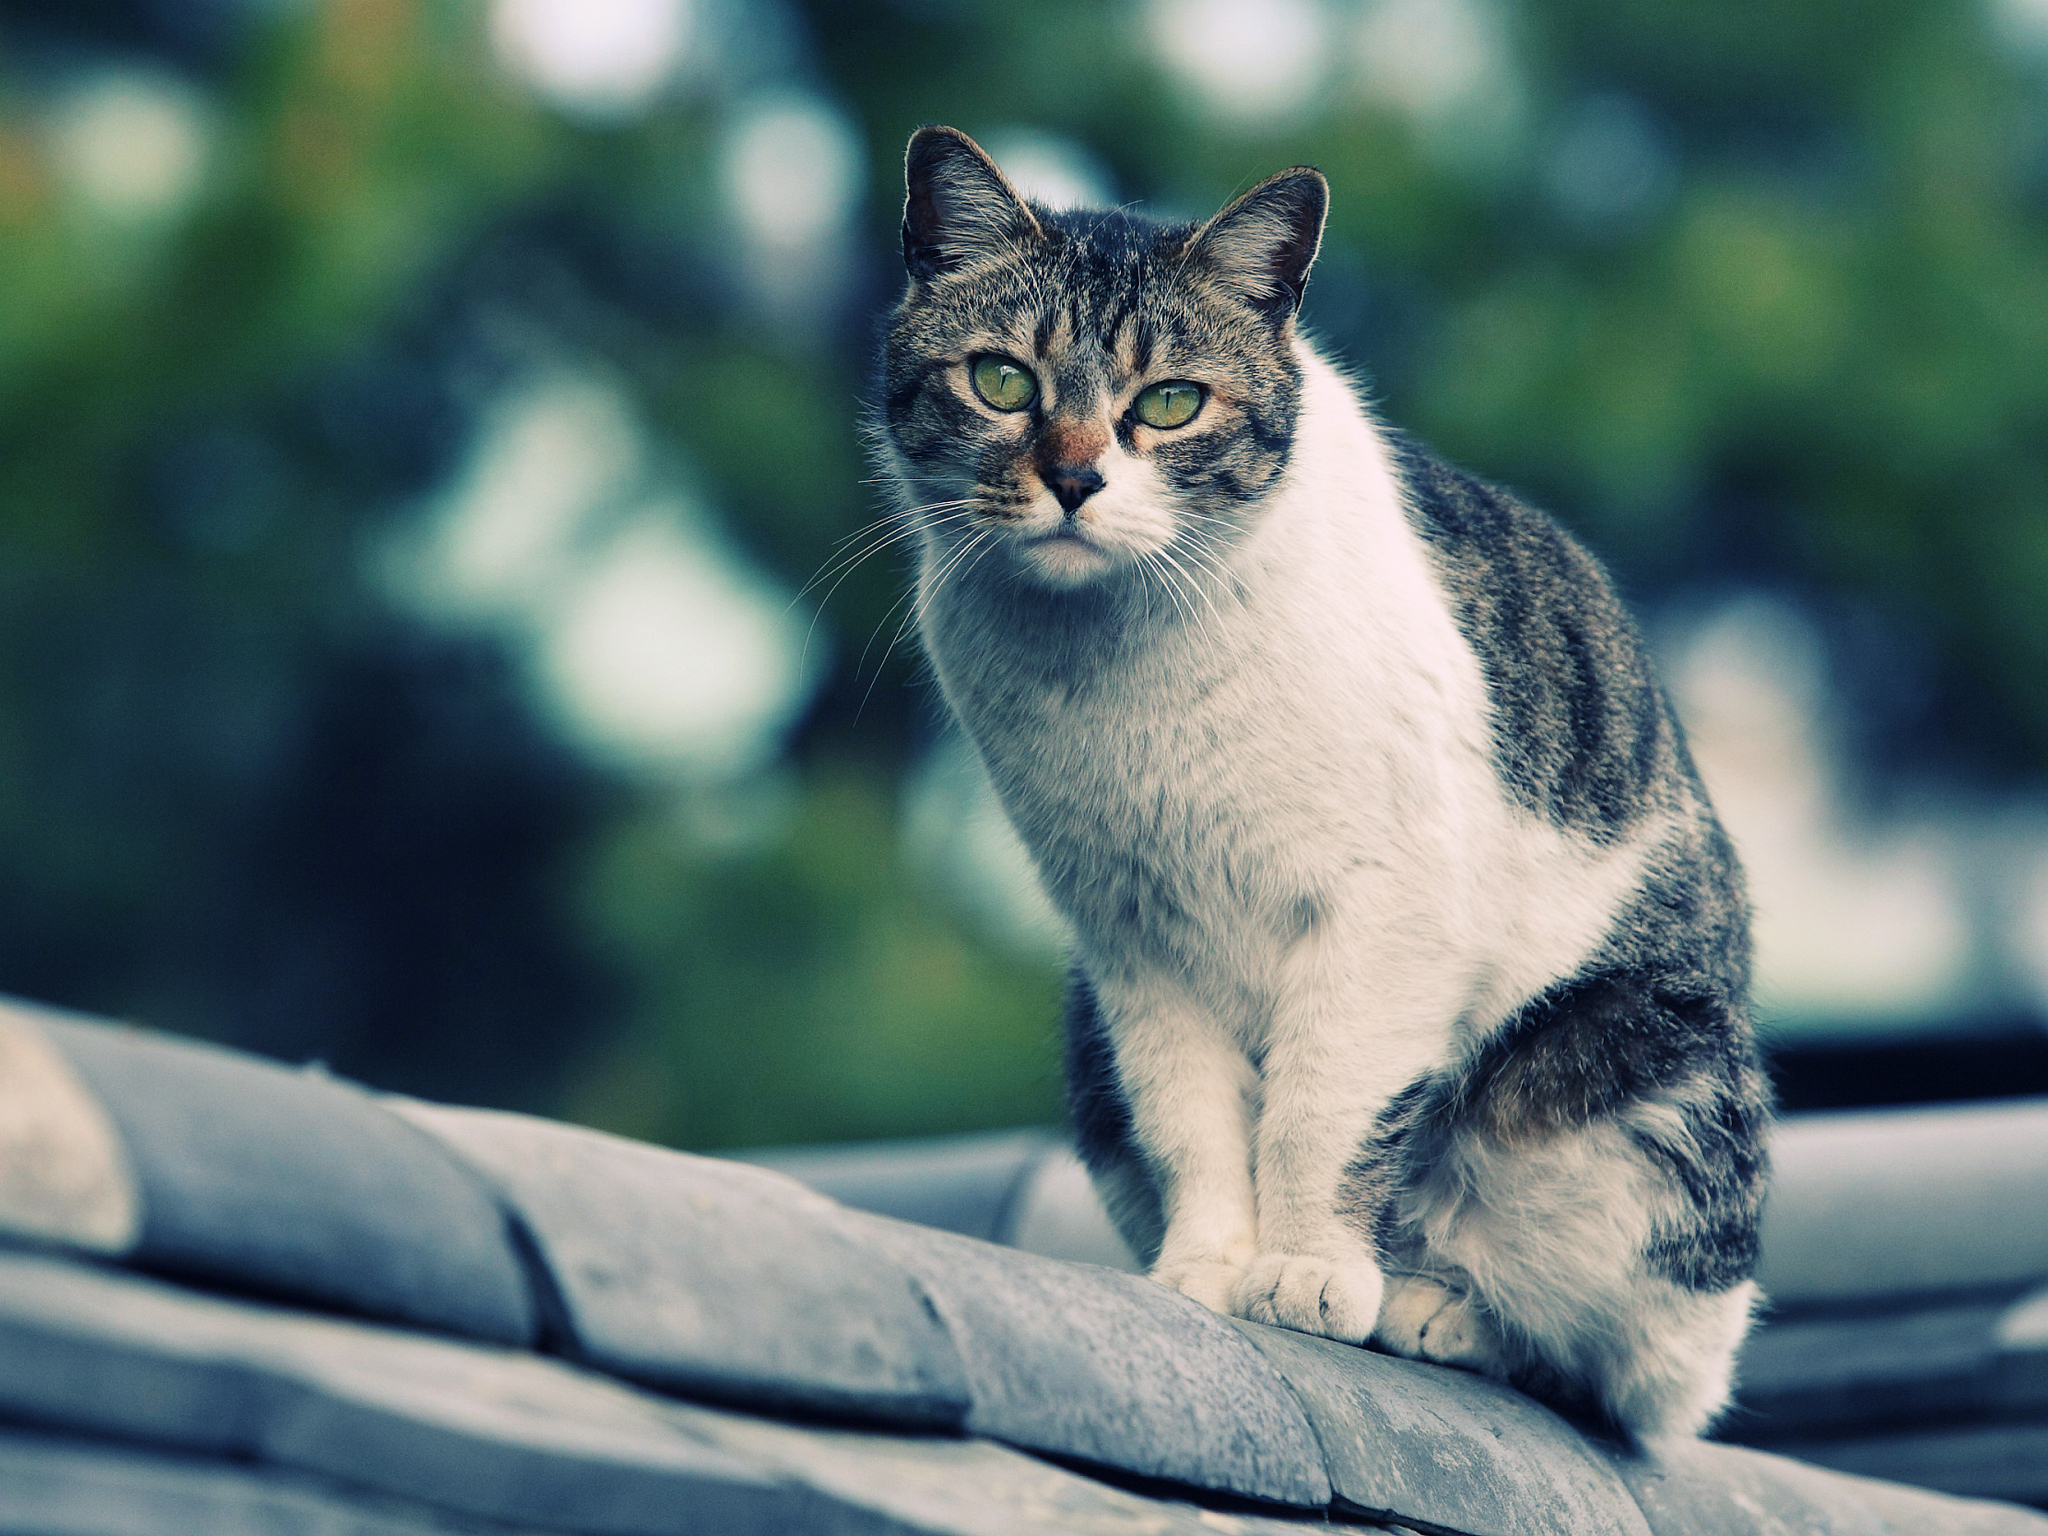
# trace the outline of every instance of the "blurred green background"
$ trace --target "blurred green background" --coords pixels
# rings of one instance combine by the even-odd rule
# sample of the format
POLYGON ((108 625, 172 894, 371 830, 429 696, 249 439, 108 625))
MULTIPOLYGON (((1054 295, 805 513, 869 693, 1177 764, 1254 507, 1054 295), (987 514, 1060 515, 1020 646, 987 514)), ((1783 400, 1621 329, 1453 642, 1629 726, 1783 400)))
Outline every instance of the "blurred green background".
POLYGON ((1319 164, 1336 193, 1307 323, 1368 374, 1386 416, 1559 513, 1612 561, 1660 639, 1712 782, 1758 872, 1767 1008, 1779 1033, 2039 1028, 2048 958, 2048 4, 2041 0, 1262 0, 1132 4, 678 0, 0 0, 0 989, 243 1045, 421 1095, 534 1109, 695 1148, 960 1130, 1057 1119, 1058 942, 902 631, 903 554, 877 542, 859 424, 875 316, 899 287, 900 149, 915 124, 943 120, 975 133, 1030 190, 1197 216, 1280 165, 1319 164))

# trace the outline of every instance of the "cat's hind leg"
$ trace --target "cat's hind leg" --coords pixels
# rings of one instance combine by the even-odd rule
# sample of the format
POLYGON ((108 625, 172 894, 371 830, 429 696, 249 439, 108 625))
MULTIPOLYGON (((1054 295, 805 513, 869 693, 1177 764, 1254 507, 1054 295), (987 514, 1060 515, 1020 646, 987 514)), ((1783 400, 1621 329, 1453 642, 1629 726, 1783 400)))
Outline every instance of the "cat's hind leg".
POLYGON ((1672 1145, 1689 1118, 1670 1102, 1625 1108, 1617 1117, 1507 1140, 1467 1124, 1437 1139, 1426 1167, 1402 1189, 1390 1214, 1398 1245, 1435 1273, 1457 1276, 1457 1282, 1428 1281, 1384 1308, 1377 1337, 1390 1351, 1478 1368, 1636 1439, 1698 1433, 1728 1402, 1735 1349, 1746 1332, 1756 1293, 1746 1277, 1754 1252, 1754 1206, 1733 1214, 1734 1230, 1712 1230, 1731 1215, 1699 1197, 1701 1148, 1688 1130, 1681 1149, 1672 1145))

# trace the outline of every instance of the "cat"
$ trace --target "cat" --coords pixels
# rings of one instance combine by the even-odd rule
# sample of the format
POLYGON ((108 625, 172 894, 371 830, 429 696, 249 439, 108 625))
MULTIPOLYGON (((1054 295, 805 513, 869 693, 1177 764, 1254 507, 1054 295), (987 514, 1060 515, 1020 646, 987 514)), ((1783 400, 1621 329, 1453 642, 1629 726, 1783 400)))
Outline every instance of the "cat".
POLYGON ((1199 226, 1035 205, 961 132, 927 126, 909 141, 902 241, 909 282, 883 333, 873 435, 918 554, 915 615, 936 678, 1074 935, 1066 1068, 1079 1149, 1116 1223, 1157 1280, 1220 1312, 1497 1376, 1608 1432, 1639 1441, 1698 1433, 1728 1402, 1734 1354, 1751 1321, 1770 1094, 1752 1039, 1744 883, 1633 625, 1600 565, 1556 523, 1377 422, 1355 385, 1297 331, 1296 315, 1321 238, 1329 188, 1312 168, 1279 172, 1199 226))

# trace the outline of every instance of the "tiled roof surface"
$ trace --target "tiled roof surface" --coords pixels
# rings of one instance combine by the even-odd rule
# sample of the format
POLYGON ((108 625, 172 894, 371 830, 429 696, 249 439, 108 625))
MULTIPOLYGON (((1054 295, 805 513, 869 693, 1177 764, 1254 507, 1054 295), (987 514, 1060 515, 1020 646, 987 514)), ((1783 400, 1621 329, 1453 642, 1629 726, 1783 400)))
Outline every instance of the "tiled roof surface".
MULTIPOLYGON (((0 1005, 0 1509, 0 1532, 111 1536, 548 1531, 650 1536, 690 1532, 1279 1532, 1333 1520, 1486 1536, 2048 1532, 2048 1516, 1843 1476, 1734 1446, 1699 1444, 1647 1461, 1587 1438, 1547 1410, 1483 1379, 1219 1317, 1130 1273, 990 1242, 1119 1257, 1071 1160, 1049 1140, 1020 1134, 909 1154, 857 1153, 791 1164, 848 1203, 762 1167, 675 1153, 537 1119, 385 1099, 325 1075, 23 1006, 0 1005)), ((1979 1297, 2015 1381, 2048 1359, 2048 1328, 1979 1297)), ((1982 1258, 2003 1285, 2048 1276, 2048 1256, 2008 1233, 1982 1258)), ((1915 1282, 1946 1289, 1973 1261, 1960 1218, 1915 1282)), ((1973 1170, 2004 1199, 2041 1199, 2005 1162, 1973 1170)), ((1827 1128, 1843 1180, 1864 1156, 1846 1119, 1827 1128)), ((1829 1241, 1789 1279, 1847 1261, 1829 1241)))

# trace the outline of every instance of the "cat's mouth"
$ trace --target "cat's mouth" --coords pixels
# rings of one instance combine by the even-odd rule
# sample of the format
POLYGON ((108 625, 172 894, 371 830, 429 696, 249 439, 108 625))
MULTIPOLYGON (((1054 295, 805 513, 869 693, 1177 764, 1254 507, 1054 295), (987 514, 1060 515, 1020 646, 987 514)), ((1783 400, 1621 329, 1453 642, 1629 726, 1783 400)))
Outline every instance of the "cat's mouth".
POLYGON ((1030 537, 1022 542, 1022 552, 1026 560, 1043 579, 1060 586, 1072 585, 1087 581, 1098 575, 1111 563, 1109 551, 1077 523, 1064 522, 1056 528, 1030 537))

